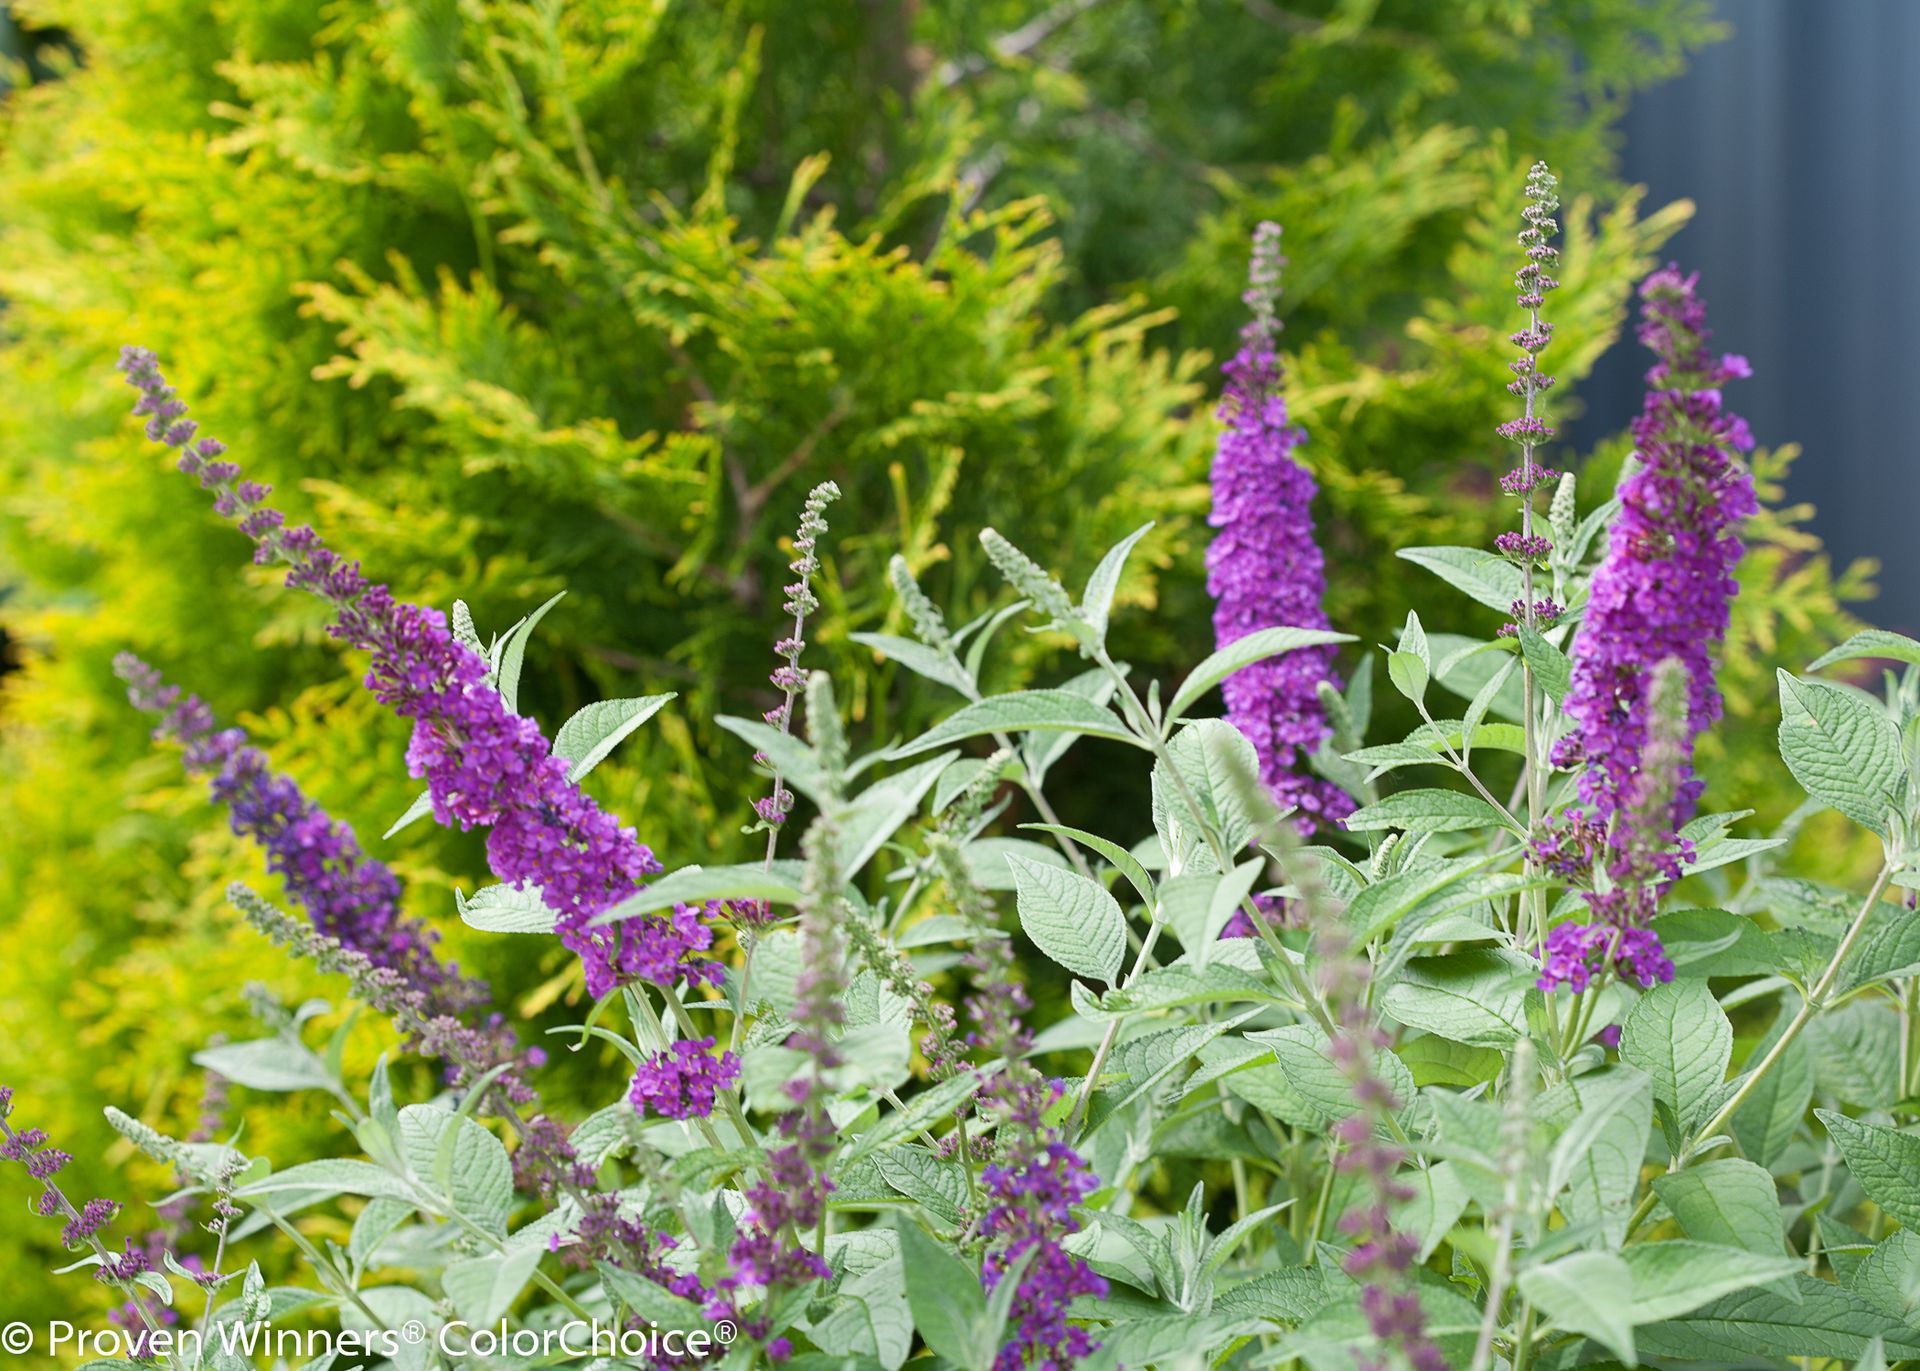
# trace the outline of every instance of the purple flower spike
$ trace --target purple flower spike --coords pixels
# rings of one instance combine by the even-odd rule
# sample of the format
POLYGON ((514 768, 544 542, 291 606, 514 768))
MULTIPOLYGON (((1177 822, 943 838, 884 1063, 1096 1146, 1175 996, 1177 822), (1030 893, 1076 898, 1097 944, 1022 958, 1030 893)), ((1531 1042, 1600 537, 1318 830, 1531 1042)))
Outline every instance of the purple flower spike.
MULTIPOLYGON (((1246 301, 1254 315, 1242 331, 1242 347, 1224 369, 1227 383, 1219 414, 1223 426, 1212 468, 1213 508, 1208 523, 1218 530, 1207 555, 1208 589, 1217 601, 1214 619, 1217 646, 1223 647, 1258 630, 1281 626, 1326 629, 1324 560, 1316 541, 1311 505, 1317 486, 1311 474, 1291 455, 1307 435, 1289 422, 1275 340, 1279 325, 1275 312, 1280 267, 1279 226, 1266 221, 1256 229, 1246 301)), ((1353 802, 1341 789, 1309 773, 1305 760, 1325 742, 1330 733, 1317 690, 1322 680, 1340 684, 1332 668, 1333 648, 1326 646, 1299 650, 1248 666, 1228 677, 1223 687, 1229 721, 1255 744, 1264 781, 1279 804, 1296 807, 1302 830, 1337 822, 1353 811, 1353 802)))
POLYGON ((270 870, 284 879, 289 895, 307 914, 317 931, 366 956, 373 965, 391 969, 428 994, 437 1011, 456 1015, 486 1002, 486 985, 466 978, 435 955, 436 933, 401 913, 401 884, 383 864, 365 857, 350 826, 333 820, 288 778, 271 771, 266 753, 249 745, 241 728, 217 729, 213 714, 203 701, 165 682, 158 671, 135 656, 122 653, 113 664, 136 708, 159 717, 154 739, 182 745, 186 770, 208 779, 213 799, 228 806, 234 832, 257 841, 266 853, 270 870))
MULTIPOLYGON (((1573 650, 1572 684, 1566 708, 1590 767, 1580 781, 1580 795, 1603 820, 1626 802, 1646 744, 1648 681, 1654 664, 1675 657, 1686 670, 1690 691, 1684 750, 1690 760, 1693 740, 1721 714, 1711 655, 1727 634, 1742 548, 1737 525, 1758 509, 1751 478, 1737 456, 1754 444, 1745 422, 1723 408, 1720 387, 1748 371, 1743 359, 1711 354, 1704 305, 1696 293, 1697 278, 1670 266, 1652 274, 1641 287, 1644 314, 1638 338, 1656 353, 1643 412, 1632 425, 1639 468, 1621 486, 1622 509, 1611 524, 1607 552, 1593 579, 1591 603, 1573 650)), ((1689 817, 1701 786, 1688 772, 1676 802, 1675 825, 1689 817)))
MULTIPOLYGON (((256 519, 266 487, 236 485, 241 473, 235 463, 206 461, 200 446, 185 450, 178 466, 211 488, 256 544, 256 562, 286 564, 288 584, 328 601, 336 615, 332 636, 373 657, 365 683, 378 699, 415 725, 407 756, 412 773, 427 780, 436 817, 442 824, 488 828, 487 852, 495 876, 512 887, 533 886, 558 914, 557 930, 564 944, 582 958, 588 992, 598 997, 636 979, 667 986, 680 979, 718 983, 722 969, 705 955, 713 936, 696 911, 681 905, 670 915, 635 918, 616 925, 595 925, 594 917, 618 903, 663 869, 651 850, 578 788, 535 723, 512 712, 489 682, 486 662, 452 638, 441 613, 401 601, 325 545, 310 527, 283 528, 275 519, 256 519)), ((149 434, 164 440, 186 410, 149 351, 128 347, 118 366, 141 395, 134 412, 152 417, 149 434)))

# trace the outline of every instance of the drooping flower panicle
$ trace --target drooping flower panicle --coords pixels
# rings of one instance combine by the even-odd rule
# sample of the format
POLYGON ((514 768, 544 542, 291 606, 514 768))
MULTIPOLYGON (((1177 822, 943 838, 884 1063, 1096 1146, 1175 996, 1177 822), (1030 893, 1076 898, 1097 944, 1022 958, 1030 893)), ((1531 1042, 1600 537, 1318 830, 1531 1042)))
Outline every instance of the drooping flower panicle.
POLYGON ((390 968, 427 994, 441 1012, 456 1014, 484 1004, 488 993, 485 984, 467 979, 433 952, 438 935, 400 910, 401 884, 385 865, 365 857, 350 826, 332 819, 289 778, 274 772, 265 753, 249 744, 244 729, 218 728, 212 710, 201 700, 164 681, 157 669, 125 652, 115 659, 115 672, 128 684, 131 703, 158 718, 154 738, 180 745, 188 772, 207 778, 213 798, 228 807, 233 831, 257 842, 266 853, 269 868, 284 880, 290 898, 306 912, 317 931, 366 956, 373 965, 390 968))
POLYGON ((1573 650, 1572 683, 1566 707, 1576 727, 1555 761, 1586 764, 1579 795, 1603 821, 1628 801, 1647 740, 1649 677, 1654 664, 1673 657, 1685 669, 1690 694, 1682 744, 1686 767, 1675 806, 1676 826, 1689 818, 1701 786, 1690 770, 1693 740, 1719 716, 1722 702, 1714 680, 1713 653, 1727 633, 1742 547, 1737 527, 1758 508, 1751 477, 1738 455, 1754 446, 1747 424, 1723 407, 1721 386, 1751 373, 1744 357, 1712 354, 1696 277, 1668 265, 1643 282, 1640 341, 1656 353, 1643 409, 1632 425, 1638 467, 1619 486, 1622 507, 1610 526, 1606 553, 1592 580, 1590 604, 1573 650))
POLYGON ((215 508, 255 541, 257 562, 286 564, 288 583, 326 600, 335 612, 334 637, 372 656, 366 683, 378 699, 415 725, 407 756, 412 773, 427 780, 436 818, 444 824, 488 828, 487 852, 494 874, 509 886, 534 886, 558 916, 557 933, 582 960, 588 992, 598 997, 625 982, 719 981, 720 966, 705 956, 713 938, 699 911, 680 905, 671 913, 598 926, 592 920, 663 869, 650 849, 579 789, 534 722, 512 712, 489 682, 486 661, 453 638, 441 613, 399 600, 325 545, 310 527, 284 528, 284 516, 265 504, 270 489, 242 476, 217 439, 195 439, 196 426, 148 350, 127 348, 119 366, 141 395, 134 412, 149 417, 148 435, 180 451, 179 468, 215 494, 215 508))
MULTIPOLYGON (((1330 625, 1322 604, 1326 588, 1323 555, 1316 541, 1311 506, 1317 487, 1313 477, 1292 454, 1307 435, 1289 422, 1276 347, 1280 228, 1265 222, 1255 232, 1246 301, 1252 313, 1235 356, 1224 367, 1226 386, 1219 412, 1222 427, 1212 467, 1213 500, 1209 523, 1217 531, 1207 554, 1208 588, 1217 601, 1213 618, 1217 645, 1224 647, 1256 631, 1279 626, 1325 629, 1330 625)), ((1322 680, 1339 684, 1332 667, 1332 647, 1304 648, 1242 668, 1223 683, 1228 719, 1256 746, 1263 780, 1279 804, 1296 807, 1302 828, 1337 822, 1353 811, 1353 801, 1339 788, 1311 773, 1306 762, 1331 733, 1317 690, 1322 680)))

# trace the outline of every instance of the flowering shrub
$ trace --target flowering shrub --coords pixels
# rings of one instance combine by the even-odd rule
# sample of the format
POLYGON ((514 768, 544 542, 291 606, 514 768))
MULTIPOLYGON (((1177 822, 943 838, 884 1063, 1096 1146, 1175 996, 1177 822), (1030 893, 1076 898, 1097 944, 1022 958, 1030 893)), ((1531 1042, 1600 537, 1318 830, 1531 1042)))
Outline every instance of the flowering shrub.
POLYGON ((652 850, 578 783, 669 702, 657 696, 589 704, 548 735, 516 706, 530 620, 488 642, 460 603, 449 615, 395 598, 201 434, 150 352, 122 355, 148 433, 367 663, 368 692, 408 725, 417 814, 483 833, 497 883, 455 898, 465 924, 506 939, 553 939, 578 961, 594 1003, 555 1043, 619 1053, 602 1109, 578 1120, 547 1113, 538 1092, 545 1059, 399 909, 400 881, 196 699, 127 658, 129 693, 267 856, 299 918, 242 884, 227 898, 259 932, 334 978, 444 1072, 438 1094, 403 1101, 384 1060, 363 1080, 307 1035, 315 1012, 255 995, 267 1036, 200 1052, 217 1092, 202 1133, 179 1142, 114 1109, 112 1126, 181 1179, 163 1231, 120 1236, 121 1200, 72 1201, 57 1180, 70 1158, 1 1090, 2 1150, 87 1269, 122 1298, 123 1356, 181 1367, 269 1365, 278 1322, 315 1319, 391 1365, 712 1364, 823 1367, 1553 1367, 1600 1364, 1885 1364, 1920 1357, 1920 1140, 1907 1130, 1918 1073, 1920 641, 1867 631, 1779 681, 1781 761, 1807 797, 1776 832, 1737 834, 1745 813, 1707 811, 1694 745, 1716 723, 1742 522, 1756 511, 1747 431, 1721 393, 1747 366, 1713 349, 1695 279, 1667 267, 1641 288, 1648 394, 1624 478, 1599 492, 1548 468, 1558 194, 1536 165, 1520 217, 1509 493, 1517 518, 1486 547, 1419 547, 1402 554, 1490 611, 1464 633, 1432 633, 1416 611, 1376 659, 1327 624, 1323 571, 1276 348, 1277 228, 1256 235, 1243 350, 1230 363, 1214 477, 1216 650, 1174 683, 1145 679, 1112 653, 1112 612, 1142 527, 1097 561, 1079 594, 992 528, 978 540, 1015 599, 956 627, 896 559, 887 580, 912 635, 858 639, 961 702, 925 732, 861 747, 828 674, 806 669, 837 488, 819 486, 803 510, 766 716, 718 718, 766 792, 742 850, 707 865, 652 850), (322 1092, 340 1106, 341 1156, 273 1159, 220 1132, 219 1089, 322 1092), (1144 773, 1151 804, 1091 832, 1058 821, 1047 783, 1070 748, 1144 773), (1885 854, 1867 890, 1780 876, 1775 864, 1805 819, 1832 808, 1885 854), (991 693, 986 665, 1017 621, 1082 660, 1058 686, 991 693), (1371 739, 1375 662, 1422 722, 1401 739, 1371 739), (1878 693, 1812 674, 1866 658, 1905 665, 1878 693), (1444 784, 1382 787, 1411 768, 1436 769, 1444 784))

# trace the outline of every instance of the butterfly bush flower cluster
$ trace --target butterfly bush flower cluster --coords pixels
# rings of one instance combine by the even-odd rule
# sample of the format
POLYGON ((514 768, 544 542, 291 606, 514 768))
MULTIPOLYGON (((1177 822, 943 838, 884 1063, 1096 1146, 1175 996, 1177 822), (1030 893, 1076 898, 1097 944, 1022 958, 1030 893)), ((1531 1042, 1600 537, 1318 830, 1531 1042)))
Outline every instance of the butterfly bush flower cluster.
MULTIPOLYGON (((1759 508, 1751 477, 1739 456, 1754 446, 1746 421, 1724 407, 1721 387, 1752 372, 1743 356, 1713 354, 1697 278, 1669 266, 1651 275, 1641 287, 1643 310, 1637 338, 1655 354, 1643 409, 1632 425, 1637 468, 1620 485, 1621 510, 1610 526, 1606 554, 1593 576, 1590 602, 1576 647, 1567 711, 1576 727, 1555 761, 1585 767, 1579 795, 1603 821, 1621 807, 1632 788, 1646 738, 1648 677, 1654 664, 1673 657, 1685 668, 1689 685, 1686 747, 1721 714, 1711 655, 1727 633, 1743 547, 1737 528, 1759 508)), ((1683 780, 1674 818, 1684 823, 1702 787, 1691 774, 1683 780)))
POLYGON ((700 911, 681 905, 668 915, 597 926, 592 920, 663 869, 651 851, 574 784, 535 723, 512 712, 489 682, 486 662, 452 637, 441 613, 399 600, 325 545, 310 527, 285 528, 283 514, 265 504, 270 488, 243 478, 217 439, 196 439, 197 428, 149 351, 129 347, 119 365, 141 396, 134 413, 148 416, 148 436, 180 451, 179 467, 215 494, 215 510, 231 520, 256 543, 256 562, 288 565, 287 584, 316 594, 335 610, 334 637, 372 655, 366 683, 378 699, 415 725, 408 752, 410 770, 428 781, 436 820, 451 826, 486 828, 488 861, 497 877, 510 886, 533 886, 559 915, 557 930, 564 944, 582 958, 588 992, 601 997, 626 981, 719 983, 722 968, 707 956, 713 936, 700 911))
POLYGON ((1510 606, 1511 621, 1500 629, 1502 636, 1514 636, 1521 625, 1537 630, 1551 626, 1564 612, 1550 597, 1534 598, 1533 574, 1552 554, 1552 542, 1535 530, 1534 493, 1558 480, 1560 473, 1535 462, 1535 448, 1556 434, 1540 410, 1540 399, 1557 379, 1540 368, 1540 355, 1552 340, 1554 325, 1540 316, 1547 297, 1560 283, 1551 273, 1558 269, 1559 253, 1551 240, 1557 231, 1557 182, 1544 163, 1535 163, 1527 176, 1522 213, 1524 227, 1517 236, 1525 259, 1515 273, 1516 301, 1528 314, 1527 326, 1509 337, 1519 354, 1508 364, 1515 377, 1506 388, 1524 402, 1523 414, 1501 424, 1496 431, 1519 448, 1519 464, 1500 478, 1502 491, 1521 500, 1521 529, 1496 535, 1494 549, 1521 567, 1525 593, 1510 606))
MULTIPOLYGON (((1324 629, 1330 626, 1322 604, 1325 591, 1324 559, 1315 540, 1311 503, 1317 488, 1313 477, 1292 454, 1307 435, 1289 422, 1276 347, 1280 228, 1267 221, 1256 232, 1245 302, 1252 312, 1236 355, 1225 365, 1226 387, 1219 414, 1222 427, 1212 468, 1213 500, 1209 523, 1217 530, 1206 557, 1216 641, 1222 648, 1255 631, 1281 626, 1324 629)), ((1261 777, 1280 804, 1296 807, 1302 829, 1335 823, 1353 811, 1352 801, 1340 788, 1311 774, 1306 761, 1327 739, 1330 732, 1318 692, 1321 681, 1339 682, 1332 669, 1332 647, 1311 647, 1255 663, 1229 676, 1223 687, 1230 722, 1252 741, 1261 760, 1261 777)))
POLYGON ((1578 786, 1585 810, 1575 808, 1533 846, 1541 865, 1588 884, 1594 924, 1561 924, 1548 936, 1540 984, 1581 990, 1607 961, 1645 987, 1671 978, 1673 970, 1648 922, 1664 885, 1677 878, 1688 853, 1678 834, 1694 809, 1703 784, 1691 771, 1694 741, 1721 713, 1711 656, 1728 631, 1742 548, 1737 525, 1758 509, 1752 480, 1738 456, 1754 446, 1746 422, 1724 408, 1720 387, 1751 372, 1743 357, 1713 354, 1696 278, 1669 266, 1646 279, 1638 338, 1656 354, 1643 411, 1633 424, 1637 466, 1620 487, 1621 511, 1611 525, 1607 550, 1593 577, 1590 603, 1573 652, 1572 684, 1566 706, 1575 728, 1554 750, 1555 764, 1583 768, 1578 786), (1653 702, 1664 669, 1670 700, 1663 710, 1653 702))
POLYGON ((188 773, 207 778, 213 799, 228 807, 233 831, 256 841, 266 853, 269 869, 284 880, 289 895, 308 915, 318 931, 365 955, 372 964, 389 968, 426 993, 443 1012, 457 1014, 487 1002, 485 983, 467 979, 433 952, 438 934, 402 914, 400 882, 384 864, 365 857, 350 826, 333 820, 289 778, 274 772, 265 753, 249 744, 243 729, 218 727, 211 709, 200 699, 165 681, 158 670, 128 652, 115 658, 115 671, 127 685, 133 706, 158 718, 154 739, 180 745, 188 773))

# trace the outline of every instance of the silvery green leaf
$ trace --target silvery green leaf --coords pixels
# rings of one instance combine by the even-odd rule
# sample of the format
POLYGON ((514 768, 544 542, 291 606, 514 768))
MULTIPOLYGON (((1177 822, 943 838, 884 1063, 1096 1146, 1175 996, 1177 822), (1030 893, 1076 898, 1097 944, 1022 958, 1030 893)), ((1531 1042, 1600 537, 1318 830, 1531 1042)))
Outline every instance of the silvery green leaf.
POLYGON ((632 1104, 623 1099, 594 1112, 574 1128, 568 1140, 579 1160, 589 1167, 597 1170, 608 1159, 626 1150, 633 1142, 633 1125, 637 1119, 632 1104))
POLYGON ((679 904, 702 904, 712 900, 735 899, 766 899, 782 905, 796 905, 802 896, 798 886, 778 862, 771 871, 759 863, 710 867, 688 866, 664 876, 592 920, 599 925, 649 914, 679 904))
POLYGON ((1875 629, 1856 633, 1840 646, 1823 655, 1809 665, 1808 670, 1816 671, 1843 661, 1865 658, 1891 660, 1920 665, 1920 641, 1899 633, 1875 629))
POLYGON ((1633 1276, 1633 1318, 1637 1324, 1648 1324, 1685 1315, 1724 1295, 1798 1275, 1805 1263, 1784 1253, 1768 1255, 1686 1240, 1637 1243, 1624 1248, 1622 1255, 1633 1276))
POLYGON ((1082 616, 1093 629, 1099 640, 1104 641, 1113 600, 1127 559, 1134 547, 1155 525, 1151 522, 1143 525, 1108 551, 1089 578, 1080 605, 1082 616))
POLYGON ((1176 692, 1166 711, 1165 720, 1168 726, 1182 717, 1195 702, 1235 672, 1256 662, 1304 648, 1355 641, 1352 635, 1293 627, 1275 627, 1250 633, 1208 656, 1190 672, 1176 692))
MULTIPOLYGON (((981 939, 1003 938, 1007 935, 997 929, 980 929, 962 915, 937 913, 916 921, 899 932, 892 940, 895 947, 905 949, 981 939)), ((1008 875, 1008 888, 1011 888, 1011 871, 1008 875)))
POLYGON ((249 1089, 278 1092, 331 1088, 334 1082, 321 1058, 298 1042, 286 1036, 205 1048, 193 1056, 194 1063, 249 1089))
MULTIPOLYGON (((250 1182, 236 1189, 235 1194, 241 1198, 312 1191, 318 1197, 347 1194, 371 1198, 384 1197, 412 1202, 416 1198, 411 1186, 406 1181, 383 1168, 368 1162, 346 1159, 328 1159, 295 1166, 250 1182)), ((276 1204, 276 1208, 284 1212, 285 1206, 276 1204)))
POLYGON ((1559 1327, 1596 1340, 1629 1365, 1637 1365, 1632 1318, 1632 1272, 1622 1257, 1610 1252, 1578 1251, 1546 1264, 1524 1269, 1517 1280, 1521 1293, 1559 1327))
POLYGON ((968 1194, 967 1178, 959 1163, 939 1157, 921 1147, 905 1145, 874 1154, 874 1163, 889 1185, 922 1206, 944 1223, 957 1226, 964 1221, 968 1194))
POLYGON ((840 814, 837 827, 838 867, 844 879, 852 879, 906 821, 913 817, 940 774, 959 756, 959 752, 947 752, 874 783, 848 803, 840 814))
POLYGON ((568 778, 576 782, 589 773, 623 741, 676 696, 672 693, 641 697, 604 700, 585 706, 566 721, 555 735, 551 752, 570 763, 568 778))
POLYGON ((444 1197, 455 1211, 494 1236, 503 1236, 512 1199, 511 1166, 503 1144, 478 1122, 437 1106, 411 1104, 400 1111, 402 1153, 416 1180, 430 1192, 444 1197))
MULTIPOLYGON (((1029 780, 1029 789, 1037 789, 1043 785, 1050 769, 1082 736, 1072 732, 1031 732, 1020 743, 1020 752, 1029 780)), ((1068 680, 1059 687, 1062 691, 1083 696, 1097 706, 1108 707, 1119 688, 1112 675, 1102 668, 1095 668, 1068 680)), ((1119 669, 1124 676, 1129 672, 1124 665, 1119 669)))
POLYGON ((1381 1004, 1385 1012, 1398 1022, 1470 1046, 1509 1048, 1526 1030, 1525 1000, 1538 975, 1537 965, 1524 955, 1495 948, 1471 948, 1439 956, 1416 957, 1407 962, 1399 977, 1387 986, 1381 1004))
POLYGON ((1017 858, 1067 871, 1073 868, 1055 848, 1025 839, 998 837, 975 839, 962 849, 961 855, 974 882, 984 891, 1011 891, 1016 889, 1015 873, 1010 861, 1017 858))
POLYGON ((934 750, 963 739, 1003 732, 1057 731, 1138 743, 1115 713, 1075 693, 1056 689, 1024 691, 991 697, 966 706, 918 738, 893 750, 892 756, 903 757, 934 750))
POLYGON ((486 1327, 500 1320, 517 1299, 544 1253, 540 1247, 527 1247, 502 1253, 491 1253, 450 1263, 440 1275, 441 1287, 460 1318, 475 1327, 486 1327))
POLYGON ((933 1240, 915 1223, 907 1222, 899 1227, 906 1295, 917 1329, 931 1350, 960 1368, 973 1368, 976 1351, 975 1329, 985 1319, 986 1303, 978 1273, 944 1245, 933 1240))
POLYGON ((348 1246, 349 1256, 357 1268, 364 1268, 372 1263, 382 1243, 413 1215, 414 1207, 410 1202, 389 1198, 376 1198, 368 1201, 354 1221, 348 1246))
POLYGON ((539 622, 567 592, 560 591, 511 628, 500 644, 496 675, 497 687, 509 712, 518 713, 518 690, 527 644, 533 630, 539 622))
POLYGON ((1849 1290, 1878 1310, 1913 1328, 1920 1329, 1920 1232, 1901 1227, 1870 1251, 1847 1283, 1849 1290))
POLYGON ((1069 970, 1116 985, 1127 946, 1125 915, 1106 888, 1075 873, 1014 856, 1007 858, 1015 877, 1018 909, 1023 931, 1045 955, 1069 970))
POLYGON ((905 1290, 905 1273, 898 1234, 890 1229, 867 1229, 829 1236, 826 1256, 838 1279, 822 1313, 812 1308, 803 1324, 816 1346, 831 1356, 872 1358, 884 1371, 896 1371, 912 1348, 913 1320, 905 1290))
POLYGON ((1403 651, 1392 651, 1387 656, 1389 680, 1402 695, 1417 704, 1424 700, 1430 679, 1430 669, 1420 657, 1412 653, 1403 651))
POLYGON ((1427 788, 1400 792, 1372 805, 1362 807, 1349 816, 1346 825, 1350 831, 1359 832, 1395 829, 1410 834, 1442 833, 1503 826, 1505 821, 1497 809, 1479 796, 1462 792, 1427 788))
POLYGON ((1791 1278, 1802 1298, 1797 1304, 1764 1287, 1748 1289, 1724 1296, 1688 1314, 1637 1330, 1641 1354, 1730 1365, 1779 1363, 1784 1358, 1802 1358, 1857 1362, 1877 1338, 1883 1339, 1886 1354, 1903 1358, 1920 1357, 1920 1333, 1885 1315, 1854 1293, 1803 1272, 1791 1278))
MULTIPOLYGON (((1760 1078, 1734 1115, 1729 1126, 1744 1155, 1764 1167, 1771 1167, 1784 1153, 1797 1132, 1813 1095, 1814 1081, 1803 1040, 1792 1043, 1770 1072, 1760 1078)), ((1771 1042, 1763 1042, 1756 1052, 1771 1046, 1771 1042)))
POLYGON ((893 1142, 918 1132, 951 1112, 973 1094, 982 1084, 979 1073, 964 1072, 931 1086, 908 1098, 906 1110, 883 1113, 876 1123, 842 1146, 840 1158, 844 1165, 856 1162, 893 1142))
POLYGON ((1395 1203, 1392 1212, 1394 1230, 1411 1235, 1419 1244, 1415 1260, 1422 1263, 1435 1251, 1464 1213, 1470 1197, 1459 1176, 1459 1168, 1450 1160, 1435 1165, 1403 1172, 1400 1179, 1412 1193, 1412 1199, 1395 1203))
POLYGON ((943 686, 969 696, 977 693, 974 683, 958 662, 916 640, 885 633, 856 632, 848 635, 851 640, 901 664, 912 672, 943 686))
POLYGON ((1703 980, 1677 980, 1648 990, 1629 1012, 1621 1033, 1620 1052, 1622 1059, 1645 1071, 1652 1081, 1655 1099, 1667 1106, 1683 1134, 1697 1118, 1706 1095, 1723 1082, 1731 1056, 1732 1030, 1728 1018, 1703 980))
POLYGON ((1875 1124, 1865 1122, 1822 1108, 1814 1112, 1846 1160, 1853 1179, 1886 1214, 1908 1228, 1920 1228, 1920 1137, 1875 1124))
POLYGON ((1775 1256, 1785 1251, 1783 1218, 1776 1182, 1770 1173, 1754 1162, 1738 1158, 1718 1158, 1654 1178, 1653 1188, 1689 1239, 1775 1256))
POLYGON ((1093 851, 1108 862, 1127 879, 1148 909, 1155 906, 1155 890, 1150 874, 1132 853, 1118 844, 1080 829, 1054 824, 1022 824, 1022 829, 1042 831, 1062 835, 1093 851))
POLYGON ((1572 665, 1565 653, 1536 630, 1524 624, 1519 624, 1517 634, 1523 657, 1536 682, 1551 700, 1557 702, 1565 700, 1570 689, 1572 665))
POLYGON ((607 1293, 643 1320, 665 1328, 690 1330, 707 1326, 699 1306, 671 1292, 657 1282, 605 1262, 596 1262, 595 1268, 607 1293))
POLYGON ((1682 875, 1692 875, 1745 861, 1761 853, 1784 846, 1787 840, 1779 838, 1754 839, 1722 837, 1711 841, 1698 848, 1693 860, 1682 863, 1682 875))
POLYGON ((433 810, 431 790, 423 790, 410 804, 407 809, 389 828, 383 835, 383 839, 390 839, 398 833, 419 820, 432 814, 433 810))
POLYGON ((1512 602, 1523 597, 1524 580, 1520 569, 1501 555, 1485 549, 1453 546, 1403 548, 1396 554, 1401 558, 1423 567, 1479 603, 1505 614, 1509 613, 1512 602))
POLYGON ((1539 1099, 1535 1112, 1545 1123, 1562 1127, 1548 1158, 1546 1193, 1548 1200, 1564 1195, 1559 1202, 1571 1221, 1593 1225, 1592 1245, 1618 1246, 1624 1239, 1648 1142, 1653 1097, 1651 1081, 1637 1069, 1623 1065, 1576 1078, 1552 1089, 1539 1099))
POLYGON ((1782 670, 1778 674, 1782 715, 1779 731, 1780 753, 1797 781, 1814 797, 1881 835, 1887 835, 1889 814, 1905 791, 1906 768, 1897 727, 1882 707, 1858 692, 1820 682, 1800 681, 1782 670))
POLYGON ((759 720, 722 715, 714 720, 718 726, 740 738, 758 753, 767 756, 766 764, 796 791, 818 800, 830 790, 829 780, 814 749, 800 737, 759 720))
POLYGON ((538 890, 496 884, 478 889, 471 897, 464 896, 456 887, 456 905, 461 919, 469 926, 483 931, 505 933, 552 933, 556 926, 558 914, 547 904, 538 890))
POLYGON ((1219 870, 1207 834, 1211 831, 1229 855, 1242 851, 1251 840, 1255 825, 1243 798, 1242 779, 1258 775, 1258 758, 1251 743, 1231 725, 1220 719, 1200 719, 1179 732, 1166 746, 1173 769, 1170 775, 1165 762, 1156 762, 1151 776, 1153 821, 1174 873, 1219 870))

